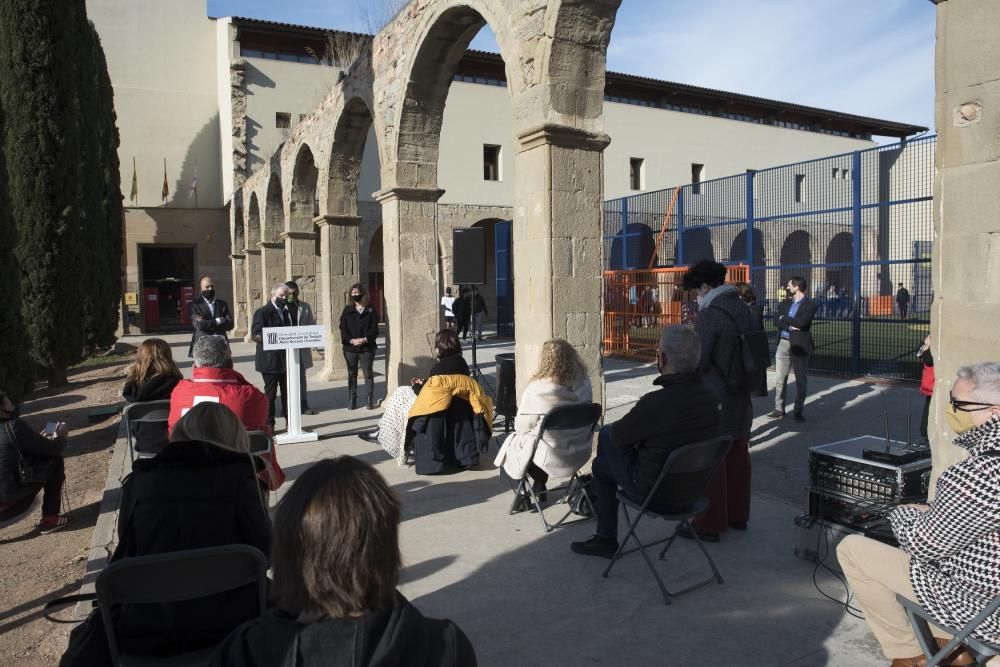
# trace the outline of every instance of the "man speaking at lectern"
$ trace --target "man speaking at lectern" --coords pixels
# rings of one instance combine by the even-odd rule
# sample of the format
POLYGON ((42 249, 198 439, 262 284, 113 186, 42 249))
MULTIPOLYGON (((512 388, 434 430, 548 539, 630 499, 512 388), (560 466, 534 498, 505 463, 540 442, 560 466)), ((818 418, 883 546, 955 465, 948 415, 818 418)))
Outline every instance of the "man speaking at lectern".
POLYGON ((290 289, 284 284, 277 284, 271 289, 269 302, 255 311, 251 328, 251 339, 256 342, 255 369, 262 375, 264 382, 264 392, 268 399, 268 413, 267 422, 273 433, 275 429, 275 401, 279 387, 281 391, 282 416, 286 419, 287 428, 288 410, 288 402, 286 376, 286 350, 264 350, 263 339, 263 328, 291 326, 292 322, 287 307, 287 297, 290 289))

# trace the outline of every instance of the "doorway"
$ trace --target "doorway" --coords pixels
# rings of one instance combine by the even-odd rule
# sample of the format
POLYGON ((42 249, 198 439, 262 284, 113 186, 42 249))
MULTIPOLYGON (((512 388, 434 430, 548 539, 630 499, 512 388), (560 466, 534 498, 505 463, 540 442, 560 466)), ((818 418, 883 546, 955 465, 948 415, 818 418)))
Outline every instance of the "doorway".
POLYGON ((194 298, 195 282, 195 246, 169 246, 153 245, 140 247, 140 265, 145 331, 166 330, 187 328, 190 324, 187 314, 187 302, 194 298))

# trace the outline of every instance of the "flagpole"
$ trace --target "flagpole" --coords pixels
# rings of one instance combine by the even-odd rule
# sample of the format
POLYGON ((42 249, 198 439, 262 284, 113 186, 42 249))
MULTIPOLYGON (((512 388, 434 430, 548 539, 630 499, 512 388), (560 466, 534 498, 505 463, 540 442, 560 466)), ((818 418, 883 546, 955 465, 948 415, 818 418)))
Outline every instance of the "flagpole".
POLYGON ((198 176, 197 161, 195 159, 194 167, 195 185, 194 189, 195 207, 197 209, 199 208, 198 199, 197 176, 198 176))

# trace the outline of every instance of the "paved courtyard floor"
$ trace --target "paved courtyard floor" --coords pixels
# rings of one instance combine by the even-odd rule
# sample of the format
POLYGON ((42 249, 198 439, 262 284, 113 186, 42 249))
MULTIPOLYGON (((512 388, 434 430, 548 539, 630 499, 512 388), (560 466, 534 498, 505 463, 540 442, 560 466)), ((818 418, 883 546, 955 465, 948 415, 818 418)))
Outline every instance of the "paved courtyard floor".
MULTIPOLYGON (((280 446, 279 459, 291 482, 316 460, 346 453, 375 465, 403 498, 402 547, 405 567, 400 588, 426 615, 452 618, 470 635, 481 665, 640 665, 876 665, 885 663, 864 622, 846 614, 843 607, 827 600, 814 588, 814 578, 831 595, 842 598, 844 590, 837 580, 796 556, 794 518, 803 513, 809 446, 864 434, 883 434, 883 409, 888 412, 894 437, 905 438, 906 414, 912 413, 914 433, 922 402, 915 386, 878 384, 813 377, 804 425, 788 418, 777 423, 758 416, 753 429, 753 507, 749 531, 725 533, 720 544, 707 545, 726 579, 677 598, 667 607, 639 554, 626 556, 606 580, 600 576, 607 561, 571 554, 568 544, 593 533, 593 521, 545 532, 534 514, 507 515, 511 494, 499 481, 489 453, 480 469, 447 476, 417 477, 411 469, 400 468, 381 449, 358 438, 356 432, 375 426, 381 411, 347 410, 346 382, 309 382, 309 403, 321 414, 304 417, 305 427, 320 432, 320 442, 280 446)), ((651 386, 656 366, 609 359, 605 365, 608 401, 605 422, 616 420, 651 386)), ((704 576, 705 563, 693 543, 681 540, 659 566, 669 586, 704 576)), ((479 347, 480 367, 492 383, 495 353, 513 350, 513 343, 489 338, 479 347)), ((253 345, 233 343, 236 368, 259 387, 263 383, 253 369, 253 345)), ((186 374, 188 336, 167 336, 186 374)), ((664 536, 670 525, 648 521, 642 533, 647 540, 664 536)), ((376 396, 385 394, 382 356, 376 362, 376 396)), ((753 406, 757 416, 770 410, 769 399, 759 398, 753 406)))

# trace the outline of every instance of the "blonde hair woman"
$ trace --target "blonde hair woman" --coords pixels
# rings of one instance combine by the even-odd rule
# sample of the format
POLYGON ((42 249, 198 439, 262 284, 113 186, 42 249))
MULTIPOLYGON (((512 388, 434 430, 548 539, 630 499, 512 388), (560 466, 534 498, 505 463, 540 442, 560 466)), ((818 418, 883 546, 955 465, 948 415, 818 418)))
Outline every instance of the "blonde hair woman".
POLYGON ((158 338, 148 338, 138 345, 135 361, 129 368, 126 378, 126 383, 122 391, 123 398, 130 403, 169 399, 172 390, 182 376, 172 357, 171 347, 163 340, 158 338))
MULTIPOLYGON (((137 459, 123 484, 119 521, 119 544, 111 560, 176 551, 242 543, 270 553, 271 531, 264 493, 257 478, 256 461, 249 453, 247 432, 235 414, 221 403, 202 402, 192 408, 175 424, 168 447, 154 457, 137 459)), ((254 586, 196 602, 136 607, 122 614, 118 629, 123 651, 165 654, 196 650, 217 644, 236 626, 252 617, 256 608, 254 586)))
MULTIPOLYGON (((537 369, 522 395, 514 425, 514 432, 506 438, 495 461, 512 480, 520 480, 527 472, 536 493, 543 493, 549 476, 570 476, 586 463, 592 451, 590 428, 547 433, 532 457, 531 452, 542 418, 554 408, 563 405, 592 402, 592 390, 587 371, 573 347, 566 340, 554 339, 543 344, 537 369)), ((519 509, 528 509, 528 496, 519 500, 519 509)))

